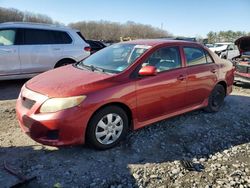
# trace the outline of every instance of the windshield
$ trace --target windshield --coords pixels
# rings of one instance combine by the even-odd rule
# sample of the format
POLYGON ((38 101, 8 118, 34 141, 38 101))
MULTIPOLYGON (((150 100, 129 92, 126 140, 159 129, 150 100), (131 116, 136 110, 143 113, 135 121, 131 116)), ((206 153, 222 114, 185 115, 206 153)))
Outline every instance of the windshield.
POLYGON ((99 51, 80 62, 77 66, 81 68, 87 67, 91 67, 93 71, 94 70, 98 70, 102 69, 103 72, 116 73, 122 72, 124 70, 130 65, 134 63, 136 59, 137 59, 143 55, 151 46, 143 45, 130 44, 126 44, 122 43, 124 44, 115 44, 105 48, 104 49, 99 51))

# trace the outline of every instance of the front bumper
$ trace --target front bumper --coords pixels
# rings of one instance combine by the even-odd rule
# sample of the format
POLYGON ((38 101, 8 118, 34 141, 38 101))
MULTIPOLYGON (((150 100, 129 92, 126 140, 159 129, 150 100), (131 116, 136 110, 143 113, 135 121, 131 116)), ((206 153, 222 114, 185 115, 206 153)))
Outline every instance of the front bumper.
POLYGON ((83 144, 85 141, 85 133, 88 121, 89 112, 83 110, 83 106, 79 106, 64 110, 53 113, 39 113, 39 109, 42 104, 48 99, 48 97, 32 91, 23 87, 20 95, 17 100, 16 109, 18 121, 20 126, 22 130, 34 140, 45 145, 56 146, 70 145, 83 144))

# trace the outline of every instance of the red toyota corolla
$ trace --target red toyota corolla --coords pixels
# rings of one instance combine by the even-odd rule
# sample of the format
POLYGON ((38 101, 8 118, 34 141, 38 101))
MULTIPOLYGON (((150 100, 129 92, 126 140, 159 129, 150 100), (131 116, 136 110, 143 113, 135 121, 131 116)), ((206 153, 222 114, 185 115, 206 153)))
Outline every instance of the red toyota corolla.
POLYGON ((46 72, 35 77, 27 82, 23 87, 17 102, 17 116, 22 130, 37 142, 48 145, 56 146, 82 144, 87 141, 97 148, 106 149, 114 146, 126 136, 128 129, 134 130, 164 119, 197 109, 204 108, 210 112, 217 112, 223 103, 224 97, 232 91, 234 69, 231 63, 221 59, 206 48, 198 43, 173 40, 137 40, 129 42, 115 44, 102 50, 74 65, 70 65, 46 72))

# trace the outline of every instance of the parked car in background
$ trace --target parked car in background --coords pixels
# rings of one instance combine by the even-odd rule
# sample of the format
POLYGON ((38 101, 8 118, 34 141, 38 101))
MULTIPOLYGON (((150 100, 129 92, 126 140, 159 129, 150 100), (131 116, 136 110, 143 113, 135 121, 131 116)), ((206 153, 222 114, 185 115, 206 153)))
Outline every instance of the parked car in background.
POLYGON ((106 46, 103 42, 96 40, 86 40, 86 42, 90 45, 91 49, 91 54, 92 54, 106 47, 106 46))
POLYGON ((67 64, 71 64, 79 61, 90 55, 90 49, 89 44, 87 44, 79 31, 66 27, 53 25, 32 23, 25 23, 14 22, 10 23, 4 23, 0 24, 0 80, 12 79, 29 78, 47 70, 62 66, 67 64))
POLYGON ((214 52, 220 57, 224 59, 228 59, 230 60, 235 57, 239 55, 239 51, 237 47, 238 46, 236 46, 232 43, 216 43, 212 46, 214 47, 209 47, 210 50, 214 52))
POLYGON ((240 56, 233 58, 233 62, 235 66, 236 69, 235 74, 235 79, 236 83, 237 81, 241 82, 250 83, 250 36, 246 36, 240 38, 235 41, 235 45, 237 45, 239 49, 240 53, 240 56))
POLYGON ((210 44, 208 43, 203 45, 207 46, 206 47, 210 48, 214 47, 214 44, 210 44))
POLYGON ((209 112, 217 112, 223 104, 224 97, 231 92, 234 78, 234 68, 232 64, 220 58, 202 45, 195 42, 176 40, 158 40, 138 40, 115 44, 97 52, 77 64, 65 66, 39 75, 28 81, 23 87, 17 101, 16 110, 19 123, 23 131, 36 141, 43 144, 57 146, 65 145, 82 144, 87 141, 97 148, 102 149, 110 148, 116 145, 126 136, 128 129, 136 130, 152 123, 193 110, 203 108, 209 112))

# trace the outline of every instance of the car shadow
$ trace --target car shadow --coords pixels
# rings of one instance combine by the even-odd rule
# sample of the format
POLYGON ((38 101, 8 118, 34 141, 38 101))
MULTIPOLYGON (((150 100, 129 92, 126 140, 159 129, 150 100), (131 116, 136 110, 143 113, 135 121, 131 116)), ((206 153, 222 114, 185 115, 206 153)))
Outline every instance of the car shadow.
MULTIPOLYGON (((221 152, 234 146, 250 142, 250 119, 249 115, 250 109, 250 97, 233 95, 227 98, 223 107, 218 113, 206 113, 201 110, 194 111, 186 114, 165 120, 131 133, 127 136, 126 140, 116 147, 109 150, 99 151, 93 149, 87 146, 81 147, 73 147, 57 148, 38 145, 3 147, 0 148, 0 161, 6 160, 9 164, 22 170, 22 172, 29 176, 36 176, 39 178, 30 184, 31 187, 51 187, 58 182, 64 187, 109 187, 113 185, 117 186, 121 184, 127 187, 138 187, 138 183, 132 175, 136 165, 155 164, 184 160, 207 158, 216 153, 221 152)), ((17 180, 9 177, 1 168, 0 173, 0 184, 9 186, 17 180)))
POLYGON ((23 85, 27 80, 28 79, 24 79, 22 80, 12 80, 4 81, 0 81, 0 101, 3 100, 8 100, 17 99, 20 92, 21 88, 23 85))

